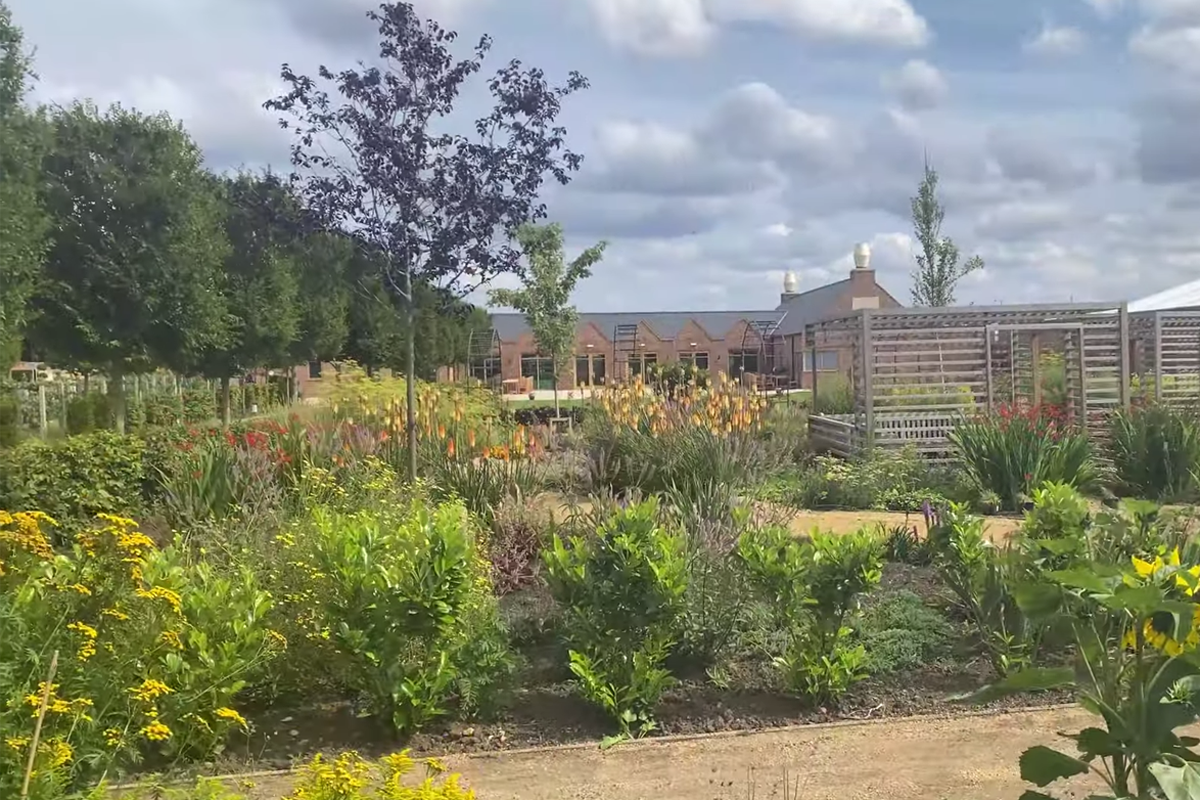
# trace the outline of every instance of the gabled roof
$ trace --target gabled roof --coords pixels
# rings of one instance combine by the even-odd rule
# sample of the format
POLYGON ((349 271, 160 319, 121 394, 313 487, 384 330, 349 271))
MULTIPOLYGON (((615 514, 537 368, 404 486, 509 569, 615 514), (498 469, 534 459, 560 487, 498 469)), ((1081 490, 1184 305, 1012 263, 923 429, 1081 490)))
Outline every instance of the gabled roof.
POLYGON ((782 336, 796 335, 803 332, 805 324, 829 315, 844 292, 848 290, 852 280, 847 278, 837 282, 818 287, 789 298, 778 307, 777 311, 785 314, 776 334, 782 336))
MULTIPOLYGON (((777 321, 783 318, 784 311, 775 310, 740 311, 654 312, 579 313, 579 326, 594 324, 607 339, 612 339, 617 325, 643 324, 664 341, 675 340, 689 322, 694 322, 715 339, 720 339, 740 323, 763 320, 777 321)), ((530 331, 524 317, 521 313, 504 312, 491 314, 493 327, 502 341, 513 342, 530 331)))
POLYGON ((1200 306, 1200 280, 1179 285, 1139 299, 1128 303, 1128 312, 1132 313, 1196 308, 1200 306))

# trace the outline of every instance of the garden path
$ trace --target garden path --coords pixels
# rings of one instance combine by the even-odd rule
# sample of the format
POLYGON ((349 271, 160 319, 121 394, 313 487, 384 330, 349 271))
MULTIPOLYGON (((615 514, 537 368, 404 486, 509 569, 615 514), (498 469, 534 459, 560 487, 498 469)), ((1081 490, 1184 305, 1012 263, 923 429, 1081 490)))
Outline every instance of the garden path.
MULTIPOLYGON (((1071 708, 949 718, 913 718, 669 741, 646 741, 601 752, 595 746, 521 753, 462 756, 446 760, 484 800, 730 800, 741 798, 774 798, 810 800, 1011 800, 1030 787, 1019 779, 1018 759, 1023 749, 1036 744, 1063 746, 1057 731, 1079 729, 1094 722, 1085 712, 1071 708), (785 770, 791 789, 784 790, 785 770)), ((1076 789, 1099 789, 1085 781, 1071 786, 1076 789)))
MULTIPOLYGON (((602 753, 595 744, 546 749, 451 756, 443 760, 483 800, 812 800, 1013 800, 1029 787, 1019 779, 1018 758, 1025 749, 1036 744, 1065 747, 1057 732, 1077 730, 1094 723, 1094 718, 1074 706, 993 714, 949 717, 919 717, 685 738, 650 740, 620 745, 602 753)), ((251 795, 256 800, 276 800, 292 791, 290 776, 256 777, 251 795)), ((1069 786, 1081 797, 1101 787, 1087 778, 1069 786)))

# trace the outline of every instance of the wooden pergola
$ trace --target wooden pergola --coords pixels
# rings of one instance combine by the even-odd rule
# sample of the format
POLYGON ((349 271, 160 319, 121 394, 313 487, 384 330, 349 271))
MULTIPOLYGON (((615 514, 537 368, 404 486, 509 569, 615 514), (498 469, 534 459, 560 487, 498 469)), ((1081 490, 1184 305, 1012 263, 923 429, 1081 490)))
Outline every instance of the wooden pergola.
MULTIPOLYGON (((1130 317, 1124 304, 1089 304, 930 308, 866 309, 809 323, 805 328, 805 343, 812 353, 811 363, 815 366, 817 350, 836 349, 849 354, 849 378, 854 410, 844 414, 812 414, 809 428, 814 445, 847 457, 876 447, 896 449, 911 446, 930 458, 945 458, 949 452, 948 435, 963 418, 1005 403, 1040 403, 1045 355, 1062 368, 1067 412, 1098 432, 1108 411, 1130 404, 1130 317)), ((815 402, 819 392, 818 381, 829 378, 813 370, 811 378, 815 402)))

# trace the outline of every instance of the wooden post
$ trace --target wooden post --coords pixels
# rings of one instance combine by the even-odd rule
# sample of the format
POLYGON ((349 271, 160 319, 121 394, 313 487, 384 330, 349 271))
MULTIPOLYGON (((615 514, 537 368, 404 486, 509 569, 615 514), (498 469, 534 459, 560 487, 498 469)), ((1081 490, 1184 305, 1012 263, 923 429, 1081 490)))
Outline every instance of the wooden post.
POLYGON ((39 432, 42 439, 46 439, 48 435, 47 400, 45 384, 39 382, 37 391, 38 395, 39 425, 39 432))
POLYGON ((28 800, 31 780, 36 762, 37 751, 40 741, 40 737, 53 687, 53 682, 56 675, 58 665, 59 651, 54 650, 48 674, 43 688, 41 700, 33 734, 29 746, 29 753, 20 798, 24 800, 28 800))

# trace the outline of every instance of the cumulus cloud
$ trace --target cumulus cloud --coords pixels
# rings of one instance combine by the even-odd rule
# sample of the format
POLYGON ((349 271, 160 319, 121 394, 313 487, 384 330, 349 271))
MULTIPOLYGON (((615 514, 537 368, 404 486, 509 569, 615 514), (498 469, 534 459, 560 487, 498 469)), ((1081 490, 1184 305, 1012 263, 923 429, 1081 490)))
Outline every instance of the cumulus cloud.
MULTIPOLYGON (((1200 268, 1200 237, 1194 223, 1200 188, 1200 79, 1192 57, 1199 18, 1197 0, 1135 0, 1091 3, 1115 22, 1095 22, 1098 38, 1129 30, 1126 52, 1090 46, 1085 58, 1012 59, 1019 43, 1035 55, 1074 53, 1078 37, 1048 23, 1020 43, 1012 35, 1028 23, 1028 9, 1002 4, 968 26, 947 0, 928 0, 917 13, 907 0, 597 0, 568 4, 541 0, 418 0, 419 9, 462 31, 464 47, 483 31, 495 35, 498 61, 516 56, 554 76, 576 68, 591 76, 595 88, 563 105, 571 146, 587 155, 583 170, 568 187, 550 186, 543 199, 576 248, 607 238, 612 244, 596 276, 579 293, 583 309, 772 307, 785 270, 797 271, 805 289, 845 276, 855 241, 872 241, 878 279, 903 301, 912 270, 909 207, 927 154, 940 174, 947 229, 965 252, 983 254, 989 267, 960 286, 960 301, 1100 299, 1141 295, 1193 277, 1200 268), (952 93, 935 65, 954 62, 952 93), (924 47, 923 59, 905 63, 897 51, 924 47), (941 29, 956 31, 953 43, 933 37, 941 29)), ((186 124, 215 168, 272 164, 286 169, 287 142, 260 103, 278 92, 278 65, 287 61, 306 74, 323 62, 335 68, 372 56, 375 33, 363 16, 377 0, 210 0, 189 4, 150 3, 146 0, 8 0, 37 53, 38 99, 64 101, 87 96, 170 113, 186 124)), ((486 99, 477 86, 461 96, 462 116, 473 119, 486 99)))
POLYGON ((949 93, 948 83, 939 70, 925 60, 909 60, 898 70, 885 74, 882 80, 883 87, 899 104, 902 109, 909 112, 921 111, 936 108, 945 102, 949 93))
POLYGON ((1088 36, 1084 31, 1078 28, 1069 26, 1057 26, 1046 22, 1036 35, 1026 40, 1023 45, 1025 52, 1039 56, 1056 57, 1077 55, 1086 49, 1088 42, 1088 36))
POLYGON ((696 55, 705 52, 723 26, 749 22, 770 24, 815 40, 859 42, 909 48, 924 46, 931 38, 929 26, 907 0, 587 0, 604 36, 615 46, 650 56, 696 55))

